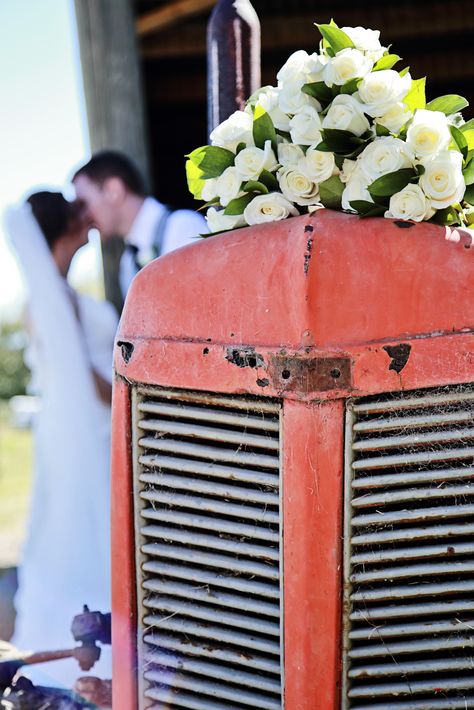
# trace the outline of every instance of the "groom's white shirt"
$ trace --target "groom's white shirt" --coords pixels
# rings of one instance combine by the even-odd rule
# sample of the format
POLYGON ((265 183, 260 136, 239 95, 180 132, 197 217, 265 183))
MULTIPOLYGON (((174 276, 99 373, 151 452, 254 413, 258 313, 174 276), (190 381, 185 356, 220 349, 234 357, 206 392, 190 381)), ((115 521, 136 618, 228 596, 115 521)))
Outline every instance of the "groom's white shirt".
MULTIPOLYGON (((140 264, 146 264, 154 257, 153 253, 157 230, 167 208, 153 197, 147 197, 139 211, 125 239, 126 244, 133 245, 137 250, 137 259, 140 264)), ((199 235, 208 231, 207 225, 203 217, 199 214, 190 210, 177 210, 168 214, 164 228, 162 245, 160 256, 187 244, 194 242, 199 235)), ((129 286, 137 271, 133 255, 129 251, 125 251, 120 262, 119 277, 121 289, 124 296, 128 290, 129 286)))

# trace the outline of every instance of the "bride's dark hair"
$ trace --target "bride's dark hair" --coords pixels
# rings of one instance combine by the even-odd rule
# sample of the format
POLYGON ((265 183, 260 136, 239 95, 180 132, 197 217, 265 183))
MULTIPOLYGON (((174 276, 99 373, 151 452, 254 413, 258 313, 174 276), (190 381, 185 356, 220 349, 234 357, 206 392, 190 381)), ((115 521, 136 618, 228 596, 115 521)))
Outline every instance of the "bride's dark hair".
POLYGON ((27 201, 31 206, 33 214, 41 229, 50 248, 52 248, 57 240, 61 237, 67 234, 79 224, 81 210, 81 206, 77 203, 73 203, 66 200, 60 192, 42 191, 31 194, 27 201))

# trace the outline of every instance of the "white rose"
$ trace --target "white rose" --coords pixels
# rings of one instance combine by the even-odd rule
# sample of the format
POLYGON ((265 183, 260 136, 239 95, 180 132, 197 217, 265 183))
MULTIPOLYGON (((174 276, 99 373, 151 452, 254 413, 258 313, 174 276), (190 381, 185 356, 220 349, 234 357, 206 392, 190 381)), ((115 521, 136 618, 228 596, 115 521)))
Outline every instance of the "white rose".
POLYGON ((235 167, 232 166, 225 169, 221 175, 217 178, 216 187, 216 193, 220 200, 221 206, 227 206, 230 201, 238 197, 241 191, 242 178, 235 167))
POLYGON ((369 180, 369 184, 381 176, 390 173, 395 172, 401 169, 414 167, 414 157, 410 149, 403 140, 393 137, 379 137, 367 146, 359 157, 360 168, 369 180))
POLYGON ((322 80, 322 73, 327 59, 314 53, 310 55, 305 50, 298 50, 291 55, 277 74, 277 79, 281 84, 298 79, 304 80, 303 83, 310 83, 322 80))
POLYGON ((284 167, 296 167, 300 159, 304 157, 304 152, 300 146, 293 143, 283 142, 278 144, 278 162, 284 167))
POLYGON ((204 181, 204 185, 201 192, 201 196, 204 201, 208 202, 214 200, 218 196, 217 191, 217 178, 210 178, 204 181))
POLYGON ((356 27, 345 27, 341 28, 344 33, 348 35, 358 50, 365 53, 375 62, 382 57, 386 50, 387 49, 380 44, 380 31, 376 30, 368 29, 358 26, 356 27))
POLYGON ((411 118, 413 114, 412 113, 403 102, 397 102, 382 116, 375 119, 374 123, 382 126, 392 133, 398 134, 402 128, 411 118))
POLYGON ((218 232, 226 230, 229 230, 246 225, 243 215, 225 215, 223 210, 217 210, 213 207, 210 207, 207 211, 206 218, 210 232, 218 232))
POLYGON ((355 211, 350 205, 351 201, 361 200, 369 202, 374 202, 368 190, 368 184, 370 184, 366 177, 357 165, 355 169, 352 172, 341 197, 342 209, 344 210, 355 211))
POLYGON ((244 217, 248 225, 251 225, 282 220, 290 216, 297 216, 299 213, 295 206, 290 202, 280 193, 275 192, 257 196, 251 201, 244 211, 244 217))
POLYGON ((289 118, 287 114, 283 112, 279 106, 279 100, 281 89, 273 87, 266 87, 263 91, 258 94, 257 101, 260 106, 268 113, 275 127, 280 130, 288 132, 289 128, 289 118))
POLYGON ((461 152, 450 150, 428 158, 422 159, 421 164, 425 167, 425 172, 421 175, 419 183, 424 192, 431 201, 432 206, 437 209, 442 209, 462 201, 466 187, 462 172, 462 168, 463 158, 461 152))
POLYGON ((432 207, 431 203, 419 185, 414 184, 410 184, 394 195, 390 198, 389 209, 385 213, 384 217, 405 220, 412 220, 416 222, 420 222, 428 219, 433 216, 436 210, 432 207))
POLYGON ((310 106, 320 112, 321 106, 317 100, 302 91, 302 87, 306 83, 306 77, 301 78, 296 78, 287 81, 281 86, 279 97, 279 108, 284 113, 293 115, 306 106, 310 106))
POLYGON ((392 108, 393 104, 397 103, 403 100, 410 90, 412 82, 410 74, 408 73, 401 77, 397 71, 389 69, 373 72, 364 77, 359 86, 358 93, 358 97, 364 104, 364 112, 373 117, 379 117, 384 115, 392 108))
POLYGON ((223 147, 235 153, 238 144, 242 142, 248 145, 253 145, 252 129, 253 127, 253 119, 251 115, 244 111, 236 111, 231 116, 216 127, 210 134, 211 144, 216 146, 223 147))
POLYGON ((301 158, 298 164, 298 168, 303 175, 318 184, 328 179, 333 175, 339 172, 335 162, 334 154, 330 152, 317 151, 314 147, 309 147, 305 156, 301 158))
POLYGON ((344 159, 341 172, 340 173, 340 178, 343 183, 347 183, 354 170, 358 164, 357 160, 344 159))
POLYGON ((318 111, 312 106, 305 106, 294 115, 290 121, 290 134, 294 144, 309 145, 321 141, 321 121, 318 111))
POLYGON ((357 49, 347 48, 338 52, 335 57, 330 59, 326 65, 323 72, 324 80, 327 86, 332 87, 334 84, 339 86, 354 78, 361 78, 370 72, 373 66, 373 61, 357 49))
POLYGON ((323 128, 346 130, 351 132, 359 137, 371 127, 363 111, 363 107, 352 95, 342 94, 335 97, 322 123, 323 128))
POLYGON ((301 206, 313 205, 319 203, 319 188, 317 184, 306 176, 297 168, 283 168, 277 174, 281 191, 287 199, 301 206))
POLYGON ((451 135, 447 118, 443 112, 418 109, 415 114, 407 132, 407 136, 406 141, 417 157, 428 157, 447 149, 451 140, 451 135))
POLYGON ((256 147, 245 148, 238 153, 235 159, 235 166, 240 177, 241 181, 254 180, 258 178, 264 169, 270 171, 274 170, 278 165, 275 155, 271 147, 271 140, 266 140, 264 150, 256 147))

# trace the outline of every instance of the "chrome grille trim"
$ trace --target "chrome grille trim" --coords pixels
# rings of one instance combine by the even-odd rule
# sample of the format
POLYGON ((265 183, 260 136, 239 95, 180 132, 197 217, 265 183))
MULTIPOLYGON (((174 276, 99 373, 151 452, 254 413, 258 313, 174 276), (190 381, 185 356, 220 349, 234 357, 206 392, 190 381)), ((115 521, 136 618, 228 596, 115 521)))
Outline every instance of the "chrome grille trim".
POLYGON ((343 657, 343 710, 435 710, 439 708, 474 709, 474 507, 474 386, 468 385, 394 395, 384 395, 348 402, 346 422, 344 554, 345 603, 343 657))
POLYGON ((282 710, 282 626, 281 597, 280 404, 267 400, 138 386, 132 389, 134 488, 136 518, 137 558, 139 710, 157 707, 205 710, 246 710, 250 707, 272 710, 282 710))

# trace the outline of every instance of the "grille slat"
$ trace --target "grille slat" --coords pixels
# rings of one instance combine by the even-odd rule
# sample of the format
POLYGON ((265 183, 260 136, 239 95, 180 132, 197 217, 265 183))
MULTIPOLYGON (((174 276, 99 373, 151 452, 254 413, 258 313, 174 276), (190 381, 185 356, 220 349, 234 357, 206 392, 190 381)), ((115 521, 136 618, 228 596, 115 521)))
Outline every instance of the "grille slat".
MULTIPOLYGON (((270 674, 280 670, 279 665, 275 665, 275 658, 263 656, 251 649, 247 649, 244 653, 241 649, 236 649, 215 644, 208 640, 203 643, 198 643, 195 639, 191 645, 186 639, 155 632, 144 635, 144 640, 149 644, 150 648, 161 649, 165 648, 170 651, 175 652, 182 657, 192 657, 217 660, 238 667, 242 665, 248 670, 250 665, 256 669, 270 674)), ((148 651, 146 659, 153 655, 154 651, 148 651)), ((257 677, 261 677, 260 673, 257 677)))
MULTIPOLYGON (((254 544, 247 544, 241 540, 234 541, 231 539, 214 535, 206 535, 193 533, 193 546, 221 550, 237 555, 242 554, 246 556, 261 558, 268 560, 279 560, 279 553, 278 549, 254 544)), ((189 543, 189 534, 181 530, 157 526, 147 526, 143 527, 143 534, 149 537, 156 538, 167 541, 189 543)))
POLYGON ((274 474, 268 474, 250 469, 234 468, 226 466, 218 466, 212 463, 207 462, 205 463, 183 459, 153 455, 139 457, 139 463, 146 467, 155 468, 169 469, 173 471, 195 473, 213 477, 236 481, 253 483, 268 487, 274 487, 278 488, 278 483, 275 483, 275 478, 274 474))
POLYGON ((347 616, 345 626, 343 710, 434 710, 438 708, 474 708, 474 529, 473 520, 474 432, 474 391, 470 385, 403 394, 378 396, 349 403, 346 431, 346 487, 345 566, 347 616))
POLYGON ((265 492, 245 488, 241 488, 232 484, 226 485, 221 483, 206 481, 202 481, 198 479, 171 475, 166 473, 157 474, 145 472, 140 475, 140 481, 154 485, 161 486, 175 490, 190 491, 225 499, 229 498, 267 505, 278 506, 279 502, 278 493, 273 492, 265 492))
POLYGON ((220 448, 208 446, 201 446, 194 443, 189 443, 171 439, 164 439, 145 437, 139 441, 140 446, 144 449, 154 450, 162 452, 167 452, 182 455, 191 458, 195 457, 210 460, 213 462, 219 461, 228 462, 232 464, 241 464, 254 466, 257 468, 263 468, 278 469, 279 466, 277 457, 265 454, 241 451, 239 447, 231 448, 220 448))
POLYGON ((198 602, 206 602, 211 604, 261 615, 275 617, 279 618, 279 610, 277 606, 260 599, 253 599, 248 596, 240 596, 233 594, 228 594, 218 590, 214 589, 211 594, 206 587, 197 587, 190 584, 184 584, 177 582, 169 582, 158 579, 151 579, 143 583, 144 588, 151 592, 156 592, 163 595, 171 595, 175 598, 179 598, 192 599, 198 602))
POLYGON ((134 390, 134 461, 137 537, 139 541, 137 589, 141 619, 138 642, 140 671, 139 680, 139 709, 150 708, 150 699, 168 708, 208 710, 244 710, 250 707, 274 710, 282 710, 281 639, 279 448, 280 404, 265 400, 139 387, 134 390))
POLYGON ((235 432, 231 430, 222 429, 193 425, 186 423, 167 422, 162 420, 142 420, 137 424, 142 430, 158 432, 160 435, 167 434, 172 434, 188 438, 195 438, 233 444, 240 446, 248 446, 267 449, 278 450, 278 439, 250 434, 244 431, 235 432))
MULTIPOLYGON (((214 531, 220 534, 245 538, 254 538, 271 542, 278 543, 279 539, 278 531, 273 530, 269 527, 263 527, 259 525, 254 525, 210 517, 191 514, 180 510, 180 521, 184 528, 190 528, 209 531, 214 531)), ((157 511, 153 509, 143 509, 140 516, 147 520, 156 520, 173 524, 176 519, 176 514, 167 510, 161 509, 157 511)))
POLYGON ((140 495, 144 499, 155 503, 159 503, 213 513, 241 518, 245 518, 264 523, 271 523, 278 524, 279 516, 277 512, 270 511, 265 507, 255 507, 255 508, 229 503, 225 499, 219 500, 197 496, 171 493, 156 488, 143 491, 140 495))
MULTIPOLYGON (((144 606, 149 609, 159 609, 172 614, 179 614, 194 618, 203 621, 209 620, 212 621, 216 619, 216 610, 208 606, 196 604, 195 602, 189 603, 184 602, 160 595, 159 597, 147 597, 144 601, 144 606)), ((235 627, 248 629, 253 632, 265 634, 278 637, 280 632, 279 623, 266 621, 260 618, 255 618, 249 615, 227 612, 219 610, 219 624, 235 627)))

